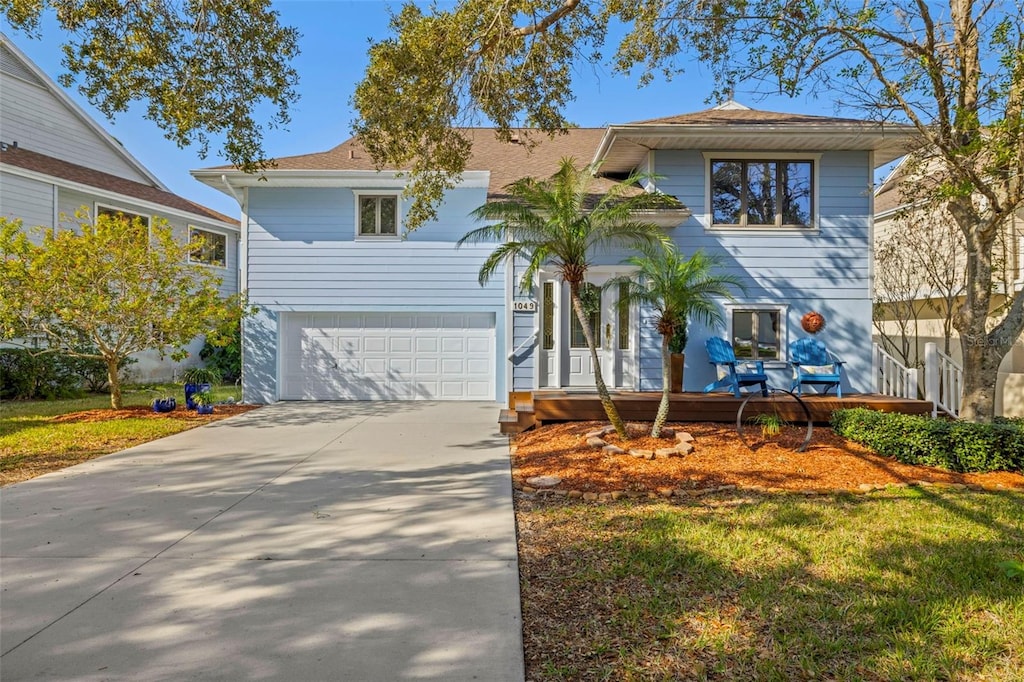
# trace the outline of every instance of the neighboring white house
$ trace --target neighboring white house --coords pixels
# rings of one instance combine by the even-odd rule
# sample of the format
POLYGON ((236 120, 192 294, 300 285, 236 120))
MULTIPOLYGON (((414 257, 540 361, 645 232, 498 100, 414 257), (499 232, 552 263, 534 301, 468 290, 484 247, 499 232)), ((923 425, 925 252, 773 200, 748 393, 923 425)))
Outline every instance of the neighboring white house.
MULTIPOLYGON (((215 269, 223 280, 222 291, 226 296, 238 292, 238 221, 174 194, 110 135, 4 35, 0 33, 0 215, 9 219, 22 219, 24 226, 75 226, 74 213, 85 207, 91 217, 107 211, 142 217, 147 223, 158 217, 168 221, 180 235, 201 234, 211 248, 205 249, 202 264, 215 269)), ((139 362, 130 368, 134 378, 147 381, 171 379, 178 365, 148 352, 137 356, 139 362)), ((197 341, 191 351, 202 347, 197 341)))
MULTIPOLYGON (((896 288, 908 293, 884 292, 877 289, 892 286, 892 282, 876 281, 876 291, 884 302, 876 307, 876 342, 900 345, 904 334, 907 338, 908 362, 912 365, 923 361, 925 344, 934 342, 940 350, 948 345, 950 357, 957 363, 963 360, 958 332, 951 330, 948 344, 943 322, 948 300, 954 311, 963 299, 955 293, 963 285, 966 251, 958 242, 956 229, 942 211, 926 215, 920 210, 909 210, 914 205, 902 194, 901 185, 906 179, 905 165, 901 165, 878 187, 875 198, 875 250, 885 247, 891 237, 907 230, 916 230, 918 235, 905 241, 922 252, 912 257, 895 254, 897 263, 907 267, 903 282, 895 282, 896 288), (950 284, 938 288, 928 280, 950 284), (912 306, 900 305, 909 298, 914 302, 912 306), (920 274, 926 271, 934 273, 930 276, 920 274)), ((1024 288, 1024 208, 1008 220, 996 243, 993 305, 997 315, 1009 298, 1024 288)), ((1024 416, 1024 334, 1004 358, 999 368, 995 396, 996 415, 1024 416)), ((878 271, 885 266, 879 261, 878 271)))

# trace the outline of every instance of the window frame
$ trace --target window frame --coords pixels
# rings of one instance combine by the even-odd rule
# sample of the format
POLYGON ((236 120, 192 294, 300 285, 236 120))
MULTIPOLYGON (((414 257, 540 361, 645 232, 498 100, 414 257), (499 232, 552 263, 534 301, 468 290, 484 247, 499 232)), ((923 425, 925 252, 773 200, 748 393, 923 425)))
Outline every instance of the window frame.
MULTIPOLYGON (((723 152, 703 152, 704 162, 705 204, 704 223, 705 231, 721 232, 772 233, 792 233, 805 234, 819 230, 819 197, 821 153, 809 153, 721 151, 723 152), (760 161, 784 163, 805 162, 811 165, 810 219, 807 225, 788 224, 756 225, 746 225, 746 214, 741 212, 741 224, 716 224, 714 220, 712 163, 717 162, 738 162, 743 163, 760 161)), ((781 220, 781 214, 776 212, 777 220, 781 220)))
POLYGON ((187 224, 188 242, 191 246, 193 235, 193 230, 219 235, 224 238, 224 261, 222 265, 196 260, 193 257, 193 253, 190 251, 187 256, 187 263, 195 265, 200 265, 213 268, 227 270, 229 261, 228 254, 230 236, 227 232, 197 225, 187 224))
MULTIPOLYGON (((779 317, 778 340, 778 357, 769 359, 761 359, 756 357, 746 358, 737 358, 737 362, 752 362, 761 361, 768 367, 778 368, 787 366, 788 360, 788 317, 789 305, 772 303, 733 303, 724 305, 726 313, 726 333, 730 346, 734 346, 734 314, 739 313, 777 312, 779 317)), ((751 348, 756 353, 756 349, 751 348)))
POLYGON ((375 240, 380 241, 399 240, 401 235, 401 193, 393 191, 353 191, 354 199, 354 232, 356 240, 375 240), (379 200, 375 203, 376 221, 376 232, 372 234, 365 234, 361 232, 361 199, 371 197, 379 200), (395 233, 380 233, 380 198, 393 198, 395 202, 395 233))
POLYGON ((144 218, 146 221, 146 232, 147 241, 152 240, 152 226, 153 216, 141 213, 135 210, 131 210, 124 207, 111 204, 107 204, 99 202, 95 202, 93 207, 94 215, 94 220, 99 218, 101 211, 112 213, 120 213, 126 216, 144 218))

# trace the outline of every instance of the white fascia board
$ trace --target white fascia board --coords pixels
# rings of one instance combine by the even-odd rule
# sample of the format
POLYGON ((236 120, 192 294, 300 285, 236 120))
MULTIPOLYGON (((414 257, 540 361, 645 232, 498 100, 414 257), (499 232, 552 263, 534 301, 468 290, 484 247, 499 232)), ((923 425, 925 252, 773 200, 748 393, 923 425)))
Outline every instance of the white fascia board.
POLYGON ((8 48, 23 64, 30 71, 43 83, 47 86, 48 90, 56 97, 78 118, 106 142, 112 149, 152 182, 159 188, 165 191, 171 191, 156 176, 137 159, 64 91, 51 77, 42 70, 4 34, 0 31, 0 39, 8 48))
MULTIPOLYGON (((409 172, 361 170, 268 170, 258 174, 251 174, 236 170, 222 169, 197 169, 189 172, 195 179, 218 190, 231 195, 225 179, 234 187, 318 187, 339 188, 352 187, 362 189, 405 189, 410 176, 409 172)), ((464 171, 456 184, 456 188, 488 188, 490 171, 464 171)))
POLYGON ((240 226, 203 215, 186 211, 162 204, 135 197, 131 195, 114 192, 90 185, 75 182, 14 166, 3 164, 0 168, 3 172, 47 183, 56 186, 92 195, 107 201, 122 204, 129 203, 151 210, 155 214, 179 217, 194 223, 205 223, 217 226, 235 233, 240 232, 240 226))

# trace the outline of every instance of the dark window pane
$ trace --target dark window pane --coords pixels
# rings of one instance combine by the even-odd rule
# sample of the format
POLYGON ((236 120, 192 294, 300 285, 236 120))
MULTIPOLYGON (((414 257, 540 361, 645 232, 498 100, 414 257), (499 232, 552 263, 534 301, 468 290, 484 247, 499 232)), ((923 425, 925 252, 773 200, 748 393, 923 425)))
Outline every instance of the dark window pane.
POLYGON ((712 207, 714 224, 734 225, 739 224, 741 212, 742 166, 741 162, 725 161, 713 161, 711 165, 712 173, 712 207))
MULTIPOLYGON (((570 348, 588 348, 583 329, 579 322, 578 316, 573 308, 570 312, 570 348)), ((598 309, 590 313, 589 320, 596 348, 602 348, 602 340, 600 332, 601 322, 601 313, 599 305, 598 309)), ((600 302, 600 289, 595 285, 586 282, 582 287, 586 293, 581 292, 584 301, 596 297, 600 302)))
POLYGON ((621 302, 626 298, 628 290, 628 284, 620 283, 618 290, 619 295, 618 316, 617 320, 618 328, 618 347, 622 350, 627 350, 630 348, 629 309, 629 305, 622 305, 621 302))
POLYGON ((226 236, 222 234, 193 228, 192 233, 193 242, 202 239, 202 244, 198 251, 194 252, 191 256, 191 261, 200 263, 222 267, 226 266, 226 236))
POLYGON ((545 282, 543 286, 543 314, 542 345, 543 349, 548 350, 554 349, 554 282, 545 282))
POLYGON ((786 225, 809 225, 811 221, 811 186, 812 164, 808 162, 790 162, 782 165, 781 170, 782 175, 781 182, 783 192, 782 197, 782 222, 786 225))
POLYGON ((397 199, 394 197, 380 197, 380 234, 384 234, 393 235, 397 234, 397 199))
POLYGON ((775 311, 757 311, 757 319, 758 341, 755 357, 762 360, 779 359, 779 313, 775 311))
POLYGON ((748 162, 746 175, 747 187, 747 194, 746 217, 748 225, 776 225, 776 162, 748 162))
POLYGON ((360 223, 360 234, 376 234, 376 207, 377 203, 375 197, 360 197, 359 201, 360 223))
POLYGON ((753 317, 750 311, 733 311, 733 325, 732 325, 733 337, 732 341, 735 354, 737 358, 753 358, 753 317))

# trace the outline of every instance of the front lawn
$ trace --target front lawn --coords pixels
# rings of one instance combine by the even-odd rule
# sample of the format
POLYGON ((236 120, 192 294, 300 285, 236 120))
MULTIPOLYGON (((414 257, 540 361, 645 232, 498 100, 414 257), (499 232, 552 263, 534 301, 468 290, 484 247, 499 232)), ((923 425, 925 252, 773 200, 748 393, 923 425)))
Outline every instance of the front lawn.
POLYGON ((734 493, 672 503, 647 501, 592 504, 544 494, 516 494, 527 676, 528 680, 1024 680, 1024 579, 1008 575, 999 562, 1024 560, 1024 493, 899 488, 862 495, 795 496, 734 493))
MULTIPOLYGON (((176 433, 228 416, 248 407, 224 406, 216 409, 214 415, 201 417, 184 409, 184 398, 181 385, 158 385, 128 388, 124 393, 125 410, 117 412, 109 408, 109 395, 99 394, 77 399, 42 401, 6 401, 0 405, 0 486, 13 483, 176 433), (179 400, 179 408, 172 413, 157 415, 147 409, 154 399, 172 394, 179 400)), ((214 389, 214 400, 240 399, 240 390, 233 385, 214 389)))

